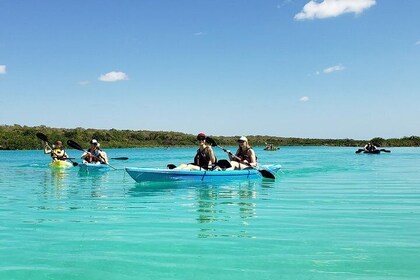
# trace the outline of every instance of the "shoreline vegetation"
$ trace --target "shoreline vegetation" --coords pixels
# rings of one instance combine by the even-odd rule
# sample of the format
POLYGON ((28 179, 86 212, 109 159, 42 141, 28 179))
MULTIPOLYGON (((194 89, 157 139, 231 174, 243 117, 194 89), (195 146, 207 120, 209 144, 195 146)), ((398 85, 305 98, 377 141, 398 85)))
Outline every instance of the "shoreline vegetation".
MULTIPOLYGON (((196 146, 196 142, 195 135, 178 132, 168 131, 150 131, 144 130, 88 129, 78 127, 73 129, 59 128, 53 128, 45 126, 35 126, 33 127, 16 125, 0 125, 0 150, 25 150, 42 149, 41 143, 36 136, 37 132, 45 133, 51 141, 60 140, 64 143, 70 139, 87 146, 90 140, 94 138, 100 142, 102 148, 129 148, 152 147, 187 147, 196 146)), ((363 146, 369 141, 380 147, 420 147, 420 137, 418 136, 385 139, 378 137, 366 140, 342 139, 318 139, 287 137, 280 137, 257 135, 246 135, 253 146, 265 146, 266 142, 276 147, 283 146, 326 146, 359 147, 363 146)), ((220 136, 212 135, 222 146, 231 146, 236 145, 236 141, 239 136, 220 136)))

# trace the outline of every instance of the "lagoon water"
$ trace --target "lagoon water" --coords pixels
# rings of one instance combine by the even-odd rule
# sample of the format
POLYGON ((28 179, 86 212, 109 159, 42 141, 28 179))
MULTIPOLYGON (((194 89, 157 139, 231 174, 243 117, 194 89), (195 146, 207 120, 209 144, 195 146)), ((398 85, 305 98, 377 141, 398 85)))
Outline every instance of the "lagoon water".
MULTIPOLYGON (((70 168, 64 171, 55 171, 48 168, 49 158, 40 151, 0 151, 0 279, 213 279, 399 279, 420 279, 420 148, 392 148, 392 153, 383 153, 379 155, 355 154, 356 148, 316 147, 282 147, 279 151, 267 152, 260 147, 256 149, 260 163, 279 163, 284 167, 275 182, 267 180, 238 182, 198 183, 137 184, 122 169, 98 174, 78 172, 78 168, 70 168)), ((110 161, 115 168, 132 167, 165 167, 167 163, 190 162, 196 149, 192 148, 157 149, 107 149, 109 157, 128 156, 128 161, 110 161)), ((80 155, 78 151, 68 150, 69 155, 75 157, 80 155)), ((221 150, 216 150, 218 158, 225 158, 221 150)))

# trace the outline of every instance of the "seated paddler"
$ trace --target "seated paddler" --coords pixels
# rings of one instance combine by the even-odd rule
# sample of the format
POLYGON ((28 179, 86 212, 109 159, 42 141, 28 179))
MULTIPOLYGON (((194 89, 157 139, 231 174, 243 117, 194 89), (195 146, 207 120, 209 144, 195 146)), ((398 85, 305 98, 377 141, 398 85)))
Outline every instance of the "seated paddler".
POLYGON ((174 169, 189 170, 209 170, 213 169, 215 165, 217 160, 214 154, 212 147, 206 141, 206 135, 203 133, 199 133, 196 138, 198 142, 199 146, 196 153, 194 157, 194 162, 187 164, 182 164, 174 169))
POLYGON ((103 164, 108 164, 108 158, 106 153, 100 149, 100 144, 96 139, 92 139, 90 142, 90 147, 87 151, 82 154, 81 158, 82 158, 84 163, 103 164))
POLYGON ((247 138, 248 137, 242 136, 237 140, 238 144, 238 149, 234 155, 229 151, 228 151, 230 162, 231 160, 230 164, 232 165, 232 169, 245 169, 252 168, 257 166, 257 157, 254 150, 253 149, 250 145, 247 138))
POLYGON ((49 143, 44 142, 44 153, 46 154, 50 154, 53 161, 61 160, 63 161, 67 159, 69 157, 68 156, 61 141, 56 141, 52 146, 51 148, 48 144, 49 143))

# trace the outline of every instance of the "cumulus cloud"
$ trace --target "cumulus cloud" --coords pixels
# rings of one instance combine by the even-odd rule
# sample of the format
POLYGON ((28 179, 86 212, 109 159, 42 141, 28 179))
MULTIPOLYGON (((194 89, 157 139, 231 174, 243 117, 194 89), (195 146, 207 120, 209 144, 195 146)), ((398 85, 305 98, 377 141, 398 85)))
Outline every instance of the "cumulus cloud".
POLYGON ((376 4, 376 0, 324 0, 321 2, 315 0, 311 0, 304 6, 301 12, 295 15, 294 20, 302 20, 319 18, 319 19, 331 17, 335 17, 345 13, 353 13, 358 14, 371 7, 376 4))
POLYGON ((5 74, 6 72, 6 65, 0 65, 0 74, 5 74))
POLYGON ((305 102, 309 101, 309 97, 308 96, 304 96, 300 98, 299 101, 304 102, 305 102))
POLYGON ((335 72, 344 70, 345 68, 344 66, 340 65, 334 65, 336 66, 329 67, 323 70, 323 73, 328 74, 335 72))
POLYGON ((125 80, 128 80, 128 76, 123 72, 119 72, 114 71, 110 72, 100 76, 98 79, 101 81, 108 82, 113 82, 125 80))

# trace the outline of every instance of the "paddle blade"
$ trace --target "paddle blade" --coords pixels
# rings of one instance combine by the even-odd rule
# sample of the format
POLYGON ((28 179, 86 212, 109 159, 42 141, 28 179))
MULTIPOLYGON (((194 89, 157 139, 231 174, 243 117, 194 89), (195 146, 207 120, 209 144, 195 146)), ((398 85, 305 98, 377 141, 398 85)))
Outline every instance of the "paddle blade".
POLYGON ((167 167, 168 169, 172 169, 176 168, 176 165, 172 164, 168 164, 167 167))
POLYGON ((354 153, 359 153, 363 151, 363 149, 359 149, 354 153))
POLYGON ((258 170, 264 178, 273 179, 275 179, 275 175, 270 172, 270 171, 263 169, 259 170, 258 170))
POLYGON ((36 133, 37 138, 45 142, 48 142, 48 140, 47 136, 42 133, 36 133))
POLYGON ((218 166, 223 169, 229 168, 232 167, 232 166, 228 160, 222 159, 217 162, 217 166, 218 166))
POLYGON ((117 160, 128 160, 128 157, 118 157, 114 158, 112 158, 110 159, 117 160))
POLYGON ((210 137, 206 137, 206 142, 210 144, 210 145, 214 147, 218 145, 217 144, 214 139, 213 139, 210 137))
POLYGON ((67 143, 69 146, 75 149, 83 151, 85 150, 77 143, 71 140, 68 140, 67 143))
POLYGON ((389 150, 381 149, 380 151, 388 153, 392 152, 389 150))

